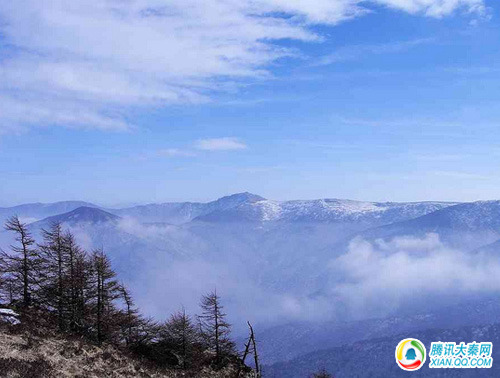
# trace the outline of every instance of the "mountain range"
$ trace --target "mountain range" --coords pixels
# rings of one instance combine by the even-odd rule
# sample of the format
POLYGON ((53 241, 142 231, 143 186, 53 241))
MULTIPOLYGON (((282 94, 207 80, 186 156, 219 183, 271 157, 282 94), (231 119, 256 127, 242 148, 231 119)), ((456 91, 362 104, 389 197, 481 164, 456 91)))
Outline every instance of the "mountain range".
POLYGON ((31 203, 8 207, 0 207, 0 220, 4 220, 10 216, 17 215, 26 222, 31 222, 52 216, 64 213, 69 212, 83 206, 90 207, 97 207, 97 206, 87 202, 81 201, 60 201, 62 202, 48 203, 31 203))
MULTIPOLYGON (((423 305, 415 314, 402 299, 382 288, 370 297, 369 292, 394 276, 410 274, 414 265, 429 269, 440 264, 454 264, 454 257, 446 263, 447 254, 456 253, 457 269, 468 269, 468 256, 494 257, 500 247, 500 201, 482 201, 467 203, 441 202, 367 202, 339 199, 275 201, 250 193, 239 193, 205 203, 191 202, 151 204, 115 209, 79 201, 28 204, 0 209, 0 220, 16 214, 26 221, 35 235, 56 221, 72 231, 86 249, 103 247, 110 256, 122 280, 131 287, 141 307, 156 317, 176 310, 181 303, 188 309, 196 307, 199 296, 214 286, 224 294, 226 309, 235 325, 242 319, 252 320, 262 332, 261 342, 262 358, 274 376, 280 377, 275 368, 290 371, 287 364, 294 360, 300 367, 308 360, 311 366, 323 356, 342 356, 338 348, 343 344, 369 346, 372 339, 388 337, 387 342, 392 342, 392 335, 437 328, 454 328, 490 324, 498 307, 491 305, 493 285, 480 283, 473 297, 461 297, 451 302, 443 296, 449 288, 427 299, 428 294, 418 293, 423 298, 413 303, 417 307, 423 305), (468 315, 448 322, 445 314, 450 305, 471 308, 468 315), (471 301, 480 297, 495 310, 479 316, 471 301), (357 299, 359 292, 386 312, 370 314, 364 299, 357 299), (352 308, 365 308, 368 314, 353 316, 352 308), (401 268, 386 267, 394 262, 407 264, 401 268)), ((470 275, 490 274, 496 263, 485 259, 484 265, 475 266, 470 275)), ((6 232, 0 232, 0 247, 7 248, 11 240, 6 232)), ((340 376, 349 376, 338 366, 332 366, 340 376)), ((245 332, 236 326, 235 333, 245 332)))
POLYGON ((266 199, 258 195, 246 192, 230 195, 207 203, 191 202, 175 202, 143 205, 125 208, 109 209, 81 201, 68 201, 44 204, 40 203, 26 204, 10 207, 0 208, 0 217, 4 218, 14 214, 30 220, 43 218, 73 211, 80 207, 102 209, 119 216, 127 216, 136 218, 143 222, 156 222, 176 224, 183 224, 195 220, 215 222, 234 221, 240 222, 244 221, 267 222, 275 221, 288 222, 320 222, 343 223, 360 223, 372 225, 381 225, 414 218, 456 204, 451 202, 415 202, 411 203, 375 202, 369 202, 335 199, 279 201, 266 199))

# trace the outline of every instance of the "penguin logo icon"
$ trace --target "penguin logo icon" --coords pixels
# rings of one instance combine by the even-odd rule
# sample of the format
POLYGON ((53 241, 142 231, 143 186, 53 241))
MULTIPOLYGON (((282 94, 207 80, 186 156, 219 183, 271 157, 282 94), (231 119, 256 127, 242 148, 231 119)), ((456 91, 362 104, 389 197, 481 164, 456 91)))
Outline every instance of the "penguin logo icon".
POLYGON ((396 362, 401 369, 408 371, 415 371, 421 368, 425 362, 426 358, 426 350, 424 344, 420 340, 409 338, 400 341, 396 348, 395 353, 396 362))

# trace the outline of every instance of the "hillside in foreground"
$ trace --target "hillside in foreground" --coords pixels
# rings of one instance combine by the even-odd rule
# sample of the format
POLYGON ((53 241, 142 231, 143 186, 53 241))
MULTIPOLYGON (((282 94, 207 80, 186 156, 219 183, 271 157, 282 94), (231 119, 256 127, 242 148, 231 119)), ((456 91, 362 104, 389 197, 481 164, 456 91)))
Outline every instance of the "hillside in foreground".
POLYGON ((119 377, 168 378, 186 377, 215 378, 225 378, 234 377, 236 370, 229 366, 217 372, 209 368, 193 373, 183 370, 173 370, 156 368, 144 361, 133 357, 110 345, 96 346, 80 338, 69 338, 53 335, 37 335, 25 333, 16 334, 3 327, 0 331, 0 369, 2 377, 11 378, 50 378, 54 377, 89 378, 119 377))

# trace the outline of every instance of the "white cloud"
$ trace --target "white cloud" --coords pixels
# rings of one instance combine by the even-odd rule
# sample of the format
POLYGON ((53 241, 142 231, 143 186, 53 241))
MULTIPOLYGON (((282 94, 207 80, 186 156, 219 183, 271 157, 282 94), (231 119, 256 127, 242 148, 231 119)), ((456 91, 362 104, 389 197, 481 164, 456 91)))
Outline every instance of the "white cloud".
POLYGON ((164 149, 157 151, 157 155, 159 156, 170 157, 193 157, 197 155, 194 152, 186 150, 175 148, 166 148, 168 149, 164 149))
POLYGON ((0 133, 24 131, 28 125, 52 125, 82 128, 96 128, 104 130, 119 131, 128 130, 134 126, 128 123, 121 114, 122 112, 118 110, 105 107, 99 104, 91 104, 84 102, 79 102, 72 99, 67 99, 59 98, 55 99, 38 97, 29 95, 29 89, 27 89, 27 94, 21 98, 12 95, 0 93, 0 133))
POLYGON ((383 44, 350 46, 342 48, 329 55, 322 57, 314 65, 326 65, 341 62, 355 60, 365 57, 368 54, 383 54, 394 53, 406 50, 416 46, 433 42, 435 40, 431 38, 422 38, 405 41, 400 41, 383 44))
POLYGON ((437 234, 430 233, 422 237, 397 237, 389 241, 381 241, 369 242, 359 238, 352 240, 347 253, 331 261, 330 266, 335 277, 342 277, 332 286, 332 293, 354 313, 369 313, 375 316, 383 316, 411 302, 416 303, 431 297, 436 298, 450 296, 458 298, 472 294, 488 293, 500 291, 500 283, 493 278, 500 274, 500 265, 495 255, 476 254, 450 248, 441 242, 437 234))
POLYGON ((247 145, 237 138, 231 137, 225 137, 221 138, 202 139, 197 141, 195 145, 197 149, 209 151, 214 151, 237 150, 246 149, 247 145))
POLYGON ((376 3, 413 14, 422 13, 427 16, 439 18, 450 14, 458 9, 461 9, 467 12, 483 15, 487 12, 483 0, 375 0, 376 3))
POLYGON ((126 117, 138 107, 157 107, 175 103, 196 103, 209 101, 212 91, 231 86, 231 82, 269 75, 264 67, 281 57, 295 55, 295 51, 276 45, 275 40, 288 39, 317 42, 322 39, 308 27, 314 24, 335 24, 368 13, 376 4, 412 13, 421 13, 428 16, 441 17, 460 9, 478 14, 486 12, 482 0, 320 0, 312 1, 290 0, 256 0, 252 1, 230 0, 57 0, 46 2, 35 0, 0 1, 0 32, 3 42, 0 63, 0 130, 7 131, 38 125, 52 125, 123 130, 132 126, 126 117))
POLYGON ((202 139, 192 142, 190 147, 171 147, 150 151, 146 151, 134 157, 135 159, 140 161, 161 158, 194 158, 199 156, 199 150, 212 152, 221 151, 241 150, 247 148, 247 146, 244 142, 237 138, 231 137, 223 137, 221 138, 216 138, 202 139))

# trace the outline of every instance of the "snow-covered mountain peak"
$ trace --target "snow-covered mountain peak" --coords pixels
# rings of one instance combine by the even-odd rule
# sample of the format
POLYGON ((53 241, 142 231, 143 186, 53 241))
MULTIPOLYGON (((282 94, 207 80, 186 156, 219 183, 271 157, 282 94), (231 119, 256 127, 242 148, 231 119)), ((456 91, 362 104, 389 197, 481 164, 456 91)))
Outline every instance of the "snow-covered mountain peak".
POLYGON ((241 192, 243 193, 238 193, 222 197, 213 202, 215 203, 229 207, 234 207, 232 206, 238 205, 242 203, 253 203, 266 200, 264 197, 247 192, 241 192))
POLYGON ((319 200, 303 201, 290 201, 284 202, 284 206, 289 209, 293 209, 298 212, 323 211, 334 214, 357 214, 362 213, 383 211, 387 208, 378 203, 341 199, 317 199, 319 200))
POLYGON ((454 203, 428 202, 402 203, 384 203, 338 199, 297 200, 285 201, 278 201, 265 199, 255 196, 248 200, 228 201, 228 206, 218 206, 212 211, 197 217, 197 220, 213 222, 242 221, 267 222, 273 221, 292 222, 364 222, 378 224, 385 224, 415 218, 455 204, 454 203))
MULTIPOLYGON (((226 196, 207 203, 189 202, 154 203, 127 208, 106 210, 107 218, 94 214, 100 212, 89 210, 95 205, 75 202, 59 203, 43 205, 44 212, 18 211, 18 215, 33 222, 40 219, 77 210, 72 219, 82 218, 92 222, 102 217, 102 221, 110 221, 110 215, 129 216, 146 223, 157 222, 176 224, 183 224, 195 220, 214 222, 222 221, 267 222, 323 222, 332 223, 345 222, 349 223, 360 222, 372 225, 380 225, 415 218, 456 204, 441 202, 425 202, 403 203, 358 201, 345 199, 329 198, 310 200, 292 200, 286 201, 270 200, 258 195, 246 192, 226 196), (81 207, 88 208, 87 213, 82 210, 78 210, 81 207)), ((13 208, 5 209, 5 215, 14 215, 16 210, 27 208, 31 209, 33 205, 23 205, 13 208)), ((483 207, 494 206, 495 201, 485 201, 483 207)), ((34 206, 37 210, 41 205, 34 206)))

